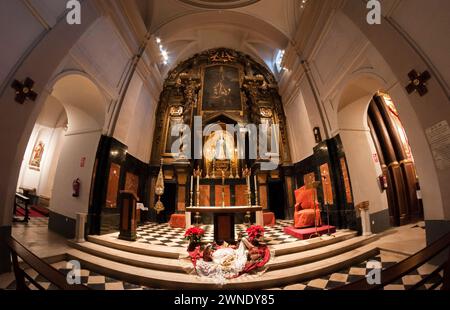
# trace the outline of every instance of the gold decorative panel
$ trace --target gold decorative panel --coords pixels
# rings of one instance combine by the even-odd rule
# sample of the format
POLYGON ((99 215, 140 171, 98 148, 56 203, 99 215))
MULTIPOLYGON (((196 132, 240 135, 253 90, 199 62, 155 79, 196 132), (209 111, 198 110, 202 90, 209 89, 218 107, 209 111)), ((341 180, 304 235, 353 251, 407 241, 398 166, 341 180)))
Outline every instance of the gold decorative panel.
POLYGON ((126 173, 125 190, 133 192, 139 199, 140 197, 138 196, 139 180, 139 176, 136 175, 129 172, 126 173))
POLYGON ((109 175, 108 180, 107 194, 106 198, 106 202, 105 204, 106 208, 117 208, 117 200, 119 188, 120 172, 121 168, 119 164, 112 163, 110 167, 109 175))
POLYGON ((229 185, 221 186, 223 185, 216 185, 215 188, 215 206, 222 206, 222 188, 224 188, 224 200, 225 206, 229 206, 231 205, 230 200, 231 202, 230 187, 229 185))
POLYGON ((320 170, 322 181, 322 187, 323 191, 324 203, 329 205, 333 204, 333 194, 332 187, 329 170, 329 167, 327 163, 324 164, 320 166, 320 170))
POLYGON ((238 206, 244 206, 248 205, 247 186, 248 185, 244 185, 240 184, 242 185, 236 185, 235 188, 235 205, 238 206))
POLYGON ((342 173, 342 175, 344 183, 346 195, 346 199, 347 203, 353 203, 353 200, 351 190, 350 182, 347 168, 345 158, 341 158, 340 161, 342 173))
POLYGON ((199 206, 210 206, 210 185, 200 185, 199 188, 199 206))

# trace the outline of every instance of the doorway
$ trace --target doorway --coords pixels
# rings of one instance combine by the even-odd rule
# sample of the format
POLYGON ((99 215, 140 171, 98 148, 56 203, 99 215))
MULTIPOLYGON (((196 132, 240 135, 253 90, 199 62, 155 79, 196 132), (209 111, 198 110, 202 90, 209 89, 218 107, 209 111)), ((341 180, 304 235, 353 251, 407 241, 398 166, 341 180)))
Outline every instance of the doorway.
POLYGON ((379 179, 381 188, 386 191, 388 202, 390 221, 391 226, 398 226, 403 225, 423 219, 423 210, 421 202, 417 192, 420 187, 416 171, 414 160, 409 143, 398 112, 394 103, 389 95, 384 93, 377 93, 370 102, 368 112, 368 124, 382 171, 379 179))
POLYGON ((170 217, 176 210, 177 183, 172 183, 166 182, 164 185, 164 193, 161 197, 161 200, 164 206, 164 211, 160 212, 160 213, 157 217, 157 222, 160 223, 165 223, 169 222, 170 218, 170 217))
POLYGON ((285 194, 284 196, 285 191, 283 181, 279 180, 270 180, 268 184, 269 190, 269 210, 275 214, 275 218, 278 219, 284 219, 285 217, 285 194))

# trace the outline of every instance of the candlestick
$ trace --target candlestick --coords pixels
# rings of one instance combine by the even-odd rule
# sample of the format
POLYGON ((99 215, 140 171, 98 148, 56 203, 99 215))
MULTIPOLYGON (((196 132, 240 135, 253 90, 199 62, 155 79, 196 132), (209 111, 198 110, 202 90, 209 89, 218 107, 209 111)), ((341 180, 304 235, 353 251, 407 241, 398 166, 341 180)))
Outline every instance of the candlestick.
POLYGON ((255 192, 255 205, 258 206, 258 188, 257 179, 257 175, 254 176, 255 192))
POLYGON ((190 190, 190 207, 194 206, 193 205, 193 189, 194 191, 193 186, 193 175, 191 175, 191 181, 190 185, 191 183, 190 190))

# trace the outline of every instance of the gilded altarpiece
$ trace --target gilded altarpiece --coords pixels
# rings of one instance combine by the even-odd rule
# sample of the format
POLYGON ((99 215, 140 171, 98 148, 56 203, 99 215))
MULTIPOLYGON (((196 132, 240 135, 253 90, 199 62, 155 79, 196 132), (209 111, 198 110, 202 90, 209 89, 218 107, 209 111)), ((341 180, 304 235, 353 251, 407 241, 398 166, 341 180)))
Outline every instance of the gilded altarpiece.
MULTIPOLYGON (((254 191, 253 176, 260 173, 260 163, 268 161, 276 153, 279 166, 274 169, 281 175, 280 165, 291 164, 289 145, 287 138, 284 112, 275 77, 267 67, 244 54, 230 49, 212 49, 196 55, 181 63, 169 73, 163 87, 157 111, 155 133, 150 164, 156 168, 162 158, 166 169, 172 166, 178 179, 182 173, 189 181, 194 169, 201 168, 201 176, 199 202, 200 206, 221 205, 223 196, 225 205, 248 205, 246 182, 242 175, 242 169, 246 167, 252 168, 252 189, 254 191), (245 126, 249 124, 277 125, 278 130, 270 127, 266 150, 257 150, 257 158, 250 158, 248 148, 237 144, 238 132, 229 134, 226 130, 226 125, 238 125, 245 126), (182 143, 173 148, 173 141, 180 138, 180 134, 172 135, 172 127, 178 124, 186 124, 191 130, 191 140, 200 139, 203 148, 196 160, 183 156, 177 156, 190 148, 192 156, 196 155, 193 142, 189 145, 182 143), (194 127, 194 116, 201 116, 202 122, 200 130, 194 127), (220 129, 206 135, 201 131, 210 125, 220 129), (224 196, 221 189, 224 183, 224 196), (208 152, 213 155, 208 158, 208 152)), ((183 200, 185 206, 189 205, 191 187, 189 183, 178 191, 177 200, 183 200)), ((264 202, 267 209, 268 193, 267 184, 258 184, 258 203, 264 202)), ((252 194, 252 203, 256 202, 256 195, 252 194)), ((244 137, 249 144, 250 138, 244 137)), ((192 204, 196 204, 195 197, 192 204)))

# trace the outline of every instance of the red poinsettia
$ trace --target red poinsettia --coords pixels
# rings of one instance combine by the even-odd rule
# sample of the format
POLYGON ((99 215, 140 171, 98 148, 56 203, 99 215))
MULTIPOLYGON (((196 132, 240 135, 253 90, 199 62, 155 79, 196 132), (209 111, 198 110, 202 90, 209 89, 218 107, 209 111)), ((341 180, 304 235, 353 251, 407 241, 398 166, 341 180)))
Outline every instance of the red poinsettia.
POLYGON ((264 229, 262 226, 258 225, 253 225, 248 228, 247 229, 246 231, 250 240, 258 239, 264 235, 264 229))
POLYGON ((198 227, 192 227, 185 231, 184 237, 192 242, 200 242, 201 240, 201 239, 205 233, 205 232, 202 228, 198 227))

